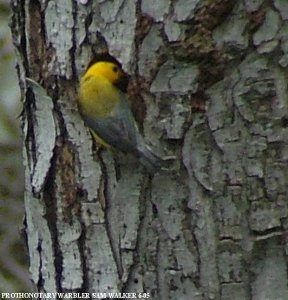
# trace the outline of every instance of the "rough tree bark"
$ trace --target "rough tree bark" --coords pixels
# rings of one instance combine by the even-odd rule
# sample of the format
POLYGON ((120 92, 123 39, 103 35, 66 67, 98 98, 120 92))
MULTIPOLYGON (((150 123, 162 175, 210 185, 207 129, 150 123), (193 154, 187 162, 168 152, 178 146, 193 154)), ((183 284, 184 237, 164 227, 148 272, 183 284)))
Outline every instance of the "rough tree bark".
POLYGON ((234 299, 273 300, 288 299, 287 274, 288 241, 287 236, 287 183, 288 138, 287 125, 288 6, 285 0, 263 1, 153 0, 103 0, 99 1, 13 0, 12 30, 16 47, 19 53, 19 73, 22 90, 26 96, 23 113, 23 148, 26 177, 25 201, 31 276, 39 291, 126 292, 148 292, 151 299, 234 299), (76 104, 78 77, 94 52, 107 50, 118 59, 133 77, 129 92, 138 119, 147 141, 162 155, 175 155, 177 158, 169 170, 149 177, 143 168, 132 158, 124 155, 117 158, 105 151, 98 154, 93 147, 92 140, 79 115, 76 104), (25 79, 27 77, 40 84, 43 88, 25 79))

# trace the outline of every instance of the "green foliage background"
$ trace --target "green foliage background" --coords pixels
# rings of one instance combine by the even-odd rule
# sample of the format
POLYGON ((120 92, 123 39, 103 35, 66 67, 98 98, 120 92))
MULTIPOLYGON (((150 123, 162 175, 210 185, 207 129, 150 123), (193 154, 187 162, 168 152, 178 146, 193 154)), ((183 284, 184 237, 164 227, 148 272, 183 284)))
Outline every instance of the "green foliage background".
POLYGON ((11 39, 9 24, 10 11, 9 8, 9 1, 0 0, 0 292, 18 292, 29 291, 31 287, 28 270, 28 258, 23 239, 20 235, 20 231, 24 214, 23 195, 23 176, 20 133, 18 116, 21 110, 20 94, 15 66, 15 55, 11 39))

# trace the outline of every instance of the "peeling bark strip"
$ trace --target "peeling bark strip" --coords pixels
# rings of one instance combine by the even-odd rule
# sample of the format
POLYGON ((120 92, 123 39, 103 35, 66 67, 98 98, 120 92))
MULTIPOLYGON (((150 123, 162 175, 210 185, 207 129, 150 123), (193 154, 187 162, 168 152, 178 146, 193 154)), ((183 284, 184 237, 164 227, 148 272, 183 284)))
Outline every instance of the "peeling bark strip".
POLYGON ((23 146, 25 173, 25 201, 31 276, 39 292, 68 292, 99 293, 105 298, 105 293, 149 293, 151 299, 288 300, 287 273, 288 236, 287 227, 288 94, 287 90, 288 40, 287 29, 288 11, 286 1, 218 0, 101 1, 11 0, 13 12, 11 25, 15 46, 18 52, 18 67, 20 83, 25 99, 22 116, 23 146), (76 105, 78 78, 94 52, 109 51, 133 77, 128 96, 136 109, 147 142, 164 154, 178 157, 168 170, 149 177, 138 163, 129 156, 94 150, 93 142, 78 113, 76 105))

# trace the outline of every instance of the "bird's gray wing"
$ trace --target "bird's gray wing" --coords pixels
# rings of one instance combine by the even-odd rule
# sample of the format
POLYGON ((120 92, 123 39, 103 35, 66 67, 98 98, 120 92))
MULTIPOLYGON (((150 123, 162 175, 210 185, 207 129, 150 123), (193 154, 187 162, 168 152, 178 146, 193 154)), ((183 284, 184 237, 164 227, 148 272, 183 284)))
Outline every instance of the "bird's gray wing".
POLYGON ((139 133, 135 123, 134 118, 131 111, 125 95, 122 93, 120 93, 120 101, 114 109, 109 117, 95 119, 91 117, 87 116, 83 116, 85 123, 101 138, 108 144, 124 152, 131 152, 135 151, 137 147, 137 143, 139 139, 139 133))

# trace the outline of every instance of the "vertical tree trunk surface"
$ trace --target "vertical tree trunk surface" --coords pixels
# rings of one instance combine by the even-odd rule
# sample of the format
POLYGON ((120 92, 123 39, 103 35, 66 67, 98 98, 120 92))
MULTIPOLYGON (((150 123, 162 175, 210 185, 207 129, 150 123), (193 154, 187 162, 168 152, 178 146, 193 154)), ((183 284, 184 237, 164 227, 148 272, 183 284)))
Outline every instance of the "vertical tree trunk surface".
POLYGON ((154 299, 288 300, 287 271, 287 245, 288 113, 287 77, 288 53, 288 7, 286 1, 238 0, 211 1, 207 0, 129 0, 101 1, 11 0, 13 12, 11 26, 19 58, 18 68, 21 87, 25 97, 23 113, 23 148, 26 177, 25 201, 31 277, 40 292, 88 292, 106 298, 109 292, 131 292, 154 299), (176 157, 169 168, 150 176, 132 156, 120 154, 116 156, 108 151, 95 151, 91 137, 79 114, 76 103, 79 77, 93 54, 107 51, 121 62, 123 67, 132 77, 128 95, 146 141, 162 156, 171 155, 176 157))

